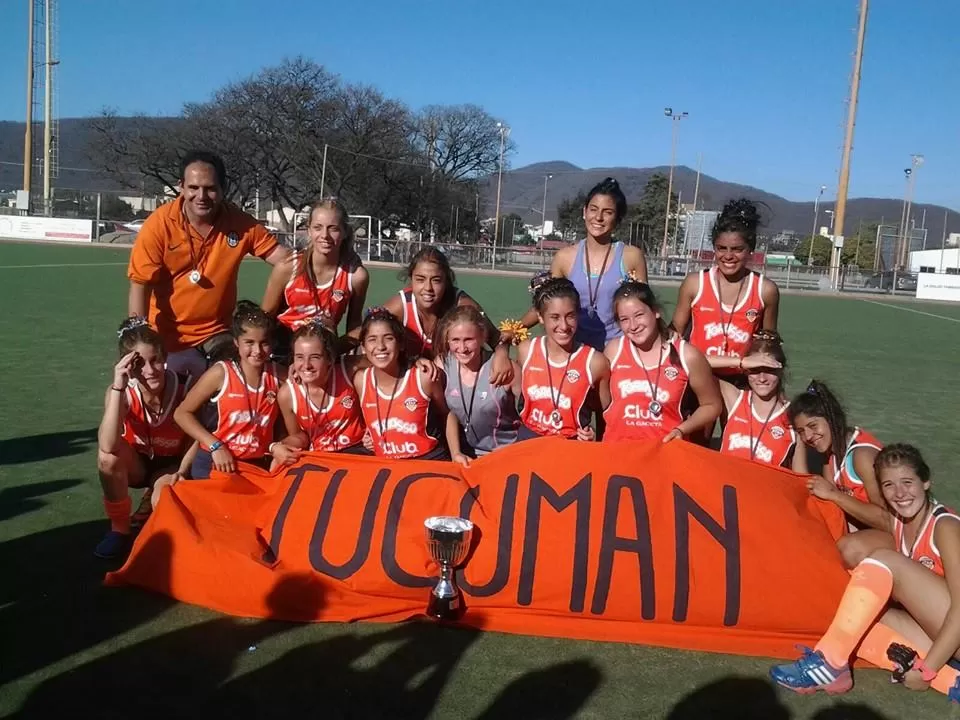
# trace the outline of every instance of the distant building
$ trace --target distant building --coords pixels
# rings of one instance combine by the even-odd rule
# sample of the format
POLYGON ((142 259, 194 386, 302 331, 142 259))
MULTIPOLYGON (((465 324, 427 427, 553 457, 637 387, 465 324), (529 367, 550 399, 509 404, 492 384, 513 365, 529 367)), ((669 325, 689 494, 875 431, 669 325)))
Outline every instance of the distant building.
POLYGON ((769 239, 768 249, 773 252, 784 252, 789 253, 793 252, 800 243, 800 239, 796 232, 791 230, 784 230, 769 239))
POLYGON ((930 249, 911 252, 909 258, 909 266, 910 272, 926 272, 956 274, 960 274, 960 247, 941 249, 930 249))
POLYGON ((712 248, 711 235, 713 226, 720 212, 700 210, 686 213, 684 217, 683 243, 682 254, 686 255, 695 252, 712 248))

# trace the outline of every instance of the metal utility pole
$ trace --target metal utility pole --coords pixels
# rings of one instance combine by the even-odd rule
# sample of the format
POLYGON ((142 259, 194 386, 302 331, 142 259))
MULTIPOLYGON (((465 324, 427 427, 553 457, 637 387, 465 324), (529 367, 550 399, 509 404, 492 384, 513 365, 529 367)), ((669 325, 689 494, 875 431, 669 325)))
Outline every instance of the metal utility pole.
POLYGON ((904 212, 904 218, 902 240, 900 250, 901 254, 897 261, 901 268, 905 268, 908 261, 913 235, 910 220, 912 212, 912 204, 916 180, 917 171, 924 161, 924 155, 915 154, 911 156, 911 168, 909 168, 906 198, 906 206, 904 212))
POLYGON ((701 176, 702 160, 702 153, 698 153, 697 171, 693 203, 693 209, 694 213, 697 212, 698 208, 699 188, 701 176))
POLYGON ((52 86, 52 80, 54 60, 52 56, 52 37, 51 0, 45 0, 44 20, 45 32, 45 70, 44 93, 44 136, 43 183, 43 201, 44 213, 47 217, 52 215, 52 198, 51 191, 52 187, 51 166, 52 132, 52 103, 53 99, 52 86))
POLYGON ((846 128, 835 210, 835 224, 840 240, 834 239, 830 265, 831 265, 832 285, 836 288, 839 275, 839 262, 843 236, 850 167, 857 108, 869 4, 869 0, 860 0, 858 33, 846 128))
POLYGON ((26 86, 27 86, 26 119, 24 146, 23 179, 23 190, 29 194, 32 187, 32 174, 33 116, 34 56, 34 0, 27 0, 28 10, 28 32, 26 86))
POLYGON ((552 174, 546 174, 544 181, 544 187, 542 209, 541 213, 542 215, 542 224, 540 236, 540 242, 539 253, 542 260, 543 246, 543 242, 546 232, 546 207, 547 195, 548 181, 552 178, 552 174))
POLYGON ((817 198, 815 199, 814 212, 813 227, 811 235, 810 245, 808 250, 807 267, 812 266, 812 255, 815 239, 818 235, 818 229, 819 203, 822 196, 826 189, 826 185, 821 185, 819 191, 817 198))
POLYGON ((683 111, 675 114, 671 107, 664 108, 664 115, 671 119, 672 127, 671 159, 668 183, 668 189, 666 201, 666 210, 664 228, 660 255, 665 265, 666 262, 667 250, 673 179, 676 159, 676 150, 678 142, 679 130, 679 124, 682 119, 688 117, 688 112, 683 111))
POLYGON ((496 253, 497 241, 499 238, 499 224, 501 201, 503 163, 505 148, 505 141, 506 137, 509 133, 509 128, 504 124, 498 121, 497 125, 500 135, 500 146, 496 208, 494 234, 491 257, 491 269, 495 269, 496 263, 496 253))

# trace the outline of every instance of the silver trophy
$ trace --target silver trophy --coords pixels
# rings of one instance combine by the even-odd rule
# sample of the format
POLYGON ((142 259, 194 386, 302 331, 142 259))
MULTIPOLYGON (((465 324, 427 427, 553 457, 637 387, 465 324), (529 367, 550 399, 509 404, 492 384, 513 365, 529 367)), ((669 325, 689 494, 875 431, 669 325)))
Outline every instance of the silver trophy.
POLYGON ((463 563, 469 553, 474 526, 472 522, 463 518, 447 516, 435 516, 426 519, 424 523, 428 551, 431 557, 440 567, 440 575, 437 585, 432 589, 427 610, 428 615, 439 620, 455 620, 462 616, 465 609, 461 591, 456 585, 453 573, 456 567, 463 563))

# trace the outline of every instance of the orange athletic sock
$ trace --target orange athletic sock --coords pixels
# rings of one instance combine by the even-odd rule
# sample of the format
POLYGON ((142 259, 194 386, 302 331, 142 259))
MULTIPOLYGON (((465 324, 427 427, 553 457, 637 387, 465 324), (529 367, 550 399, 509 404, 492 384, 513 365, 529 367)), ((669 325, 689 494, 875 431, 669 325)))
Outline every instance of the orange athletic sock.
POLYGON ((111 530, 124 534, 130 534, 131 530, 131 498, 128 496, 119 501, 111 501, 104 499, 104 504, 107 516, 111 523, 111 530))
MULTIPOLYGON (((908 640, 897 631, 887 626, 882 621, 876 623, 867 634, 857 651, 857 656, 879 667, 892 671, 894 666, 887 656, 887 650, 891 644, 896 643, 909 647, 916 651, 921 658, 930 649, 926 644, 922 647, 908 640)), ((938 673, 931 685, 934 689, 944 694, 948 693, 960 676, 960 672, 949 665, 945 665, 938 673)))
POLYGON ((889 600, 893 586, 892 572, 882 563, 868 558, 860 563, 854 570, 831 625, 816 647, 833 667, 842 667, 847 665, 854 651, 889 600))

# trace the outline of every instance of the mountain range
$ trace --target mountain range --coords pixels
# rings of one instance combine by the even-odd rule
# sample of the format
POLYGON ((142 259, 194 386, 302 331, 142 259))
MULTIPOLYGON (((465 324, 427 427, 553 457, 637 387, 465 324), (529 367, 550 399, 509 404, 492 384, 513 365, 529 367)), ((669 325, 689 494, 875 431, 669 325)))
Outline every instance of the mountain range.
MULTIPOLYGON (((518 213, 527 223, 540 225, 545 175, 552 175, 548 182, 547 219, 555 219, 557 206, 562 199, 574 197, 610 175, 618 180, 630 204, 641 198, 646 181, 656 173, 667 174, 670 167, 631 168, 627 167, 581 168, 566 161, 551 161, 532 164, 504 171, 501 195, 501 213, 518 213)), ((744 197, 760 202, 764 226, 760 231, 767 236, 786 231, 808 236, 813 226, 814 201, 795 202, 754 187, 728 182, 703 174, 700 178, 698 209, 719 210, 728 199, 744 197)), ((130 190, 110 176, 93 170, 87 152, 91 128, 89 118, 60 120, 60 175, 54 183, 55 187, 89 191, 130 190)), ((23 122, 0 121, 0 192, 21 188, 24 128, 23 122)), ((899 225, 902 212, 902 198, 851 198, 847 204, 846 232, 853 236, 860 221, 899 225)), ((925 211, 930 246, 937 247, 944 231, 945 211, 947 232, 960 232, 960 213, 937 205, 914 203, 912 215, 918 227, 925 211)), ((681 203, 692 203, 697 172, 685 166, 677 166, 674 175, 674 192, 681 195, 681 203)), ((496 176, 491 176, 482 186, 487 209, 494 207, 496 200, 496 176)), ((833 209, 834 202, 825 196, 820 204, 818 227, 830 224, 825 211, 833 209)))

